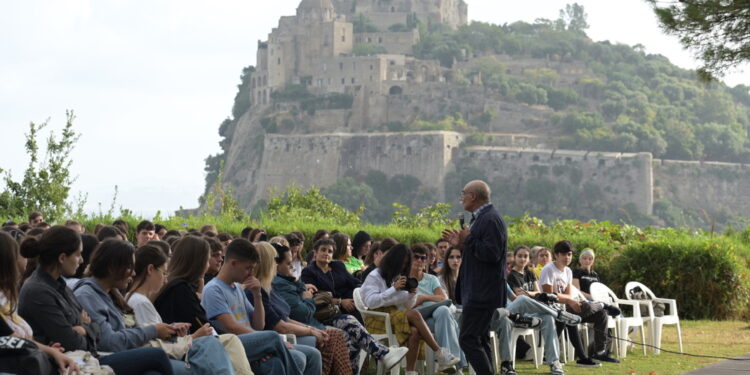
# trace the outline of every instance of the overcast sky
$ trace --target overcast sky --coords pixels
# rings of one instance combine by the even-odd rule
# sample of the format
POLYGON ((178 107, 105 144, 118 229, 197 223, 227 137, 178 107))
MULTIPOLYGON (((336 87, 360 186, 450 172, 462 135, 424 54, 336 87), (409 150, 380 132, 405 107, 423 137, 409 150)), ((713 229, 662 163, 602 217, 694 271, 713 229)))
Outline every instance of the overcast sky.
MULTIPOLYGON (((7 0, 0 3, 0 168, 11 169, 18 179, 27 163, 22 141, 29 122, 41 122, 50 117, 50 128, 57 132, 64 124, 66 108, 76 111, 75 127, 82 135, 73 154, 74 193, 88 192, 88 210, 96 210, 99 204, 110 206, 115 185, 119 186, 118 204, 144 215, 151 215, 158 210, 169 214, 179 207, 194 207, 204 187, 204 157, 219 151, 218 125, 229 115, 242 67, 254 65, 257 40, 264 40, 281 15, 294 15, 299 0, 221 0, 208 2, 193 0, 151 1, 135 0, 7 0)), ((662 34, 648 5, 642 0, 607 1, 597 0, 579 0, 588 13, 589 36, 596 40, 645 45, 647 53, 661 53, 681 67, 696 68, 699 64, 671 37, 662 34)), ((507 1, 503 0, 468 0, 470 20, 501 23, 540 18, 557 19, 559 9, 572 0, 507 1)), ((745 66, 726 77, 729 85, 750 84, 750 69, 745 66)))

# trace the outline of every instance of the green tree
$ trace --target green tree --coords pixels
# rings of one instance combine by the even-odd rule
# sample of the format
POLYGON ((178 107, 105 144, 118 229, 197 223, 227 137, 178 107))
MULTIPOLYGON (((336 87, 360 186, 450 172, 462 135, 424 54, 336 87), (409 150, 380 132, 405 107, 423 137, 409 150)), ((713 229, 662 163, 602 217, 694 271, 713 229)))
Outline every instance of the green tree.
POLYGON ((72 163, 70 156, 80 136, 73 130, 73 122, 75 118, 73 111, 66 111, 66 125, 62 130, 59 138, 52 133, 47 139, 45 158, 41 159, 39 153, 38 135, 48 124, 48 120, 40 124, 30 123, 29 131, 26 135, 25 148, 29 157, 29 162, 21 181, 14 180, 10 172, 6 170, 4 179, 6 188, 0 196, 0 211, 5 217, 22 216, 33 210, 42 211, 46 220, 52 222, 60 219, 70 208, 66 203, 69 196, 70 188, 75 179, 70 176, 70 167, 72 163))
POLYGON ((583 6, 576 3, 572 4, 567 4, 564 9, 561 9, 559 13, 559 18, 565 26, 567 30, 579 32, 583 32, 590 27, 587 21, 587 14, 585 11, 583 6))
POLYGON ((715 76, 721 76, 730 68, 750 59, 750 0, 700 0, 672 2, 666 2, 654 0, 645 0, 650 3, 659 20, 662 28, 666 33, 677 36, 684 47, 696 51, 699 58, 703 61, 703 65, 698 71, 699 75, 705 79, 709 79, 715 76))

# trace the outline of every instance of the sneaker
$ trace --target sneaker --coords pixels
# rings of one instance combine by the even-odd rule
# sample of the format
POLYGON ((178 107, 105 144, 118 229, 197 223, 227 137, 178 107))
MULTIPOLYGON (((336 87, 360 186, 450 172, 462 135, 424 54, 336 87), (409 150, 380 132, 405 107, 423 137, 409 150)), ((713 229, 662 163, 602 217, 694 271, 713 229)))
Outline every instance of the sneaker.
POLYGON ((565 373, 563 369, 563 365, 557 360, 554 361, 554 362, 550 364, 550 371, 552 375, 564 375, 565 373))
POLYGON ((500 374, 503 375, 517 375, 517 374, 510 361, 503 361, 501 365, 501 370, 500 374))
POLYGON ((591 358, 602 362, 616 363, 620 363, 620 361, 612 357, 605 353, 601 354, 596 354, 591 358))
POLYGON ((615 317, 621 314, 621 310, 616 306, 612 305, 604 304, 603 308, 607 313, 610 317, 615 317))
POLYGON ((407 347, 391 347, 388 352, 381 360, 386 372, 393 368, 395 366, 399 364, 409 350, 407 347))
POLYGON ((579 316, 566 311, 560 310, 559 310, 557 315, 556 320, 562 323, 570 326, 574 326, 580 324, 581 320, 581 317, 579 316))
POLYGON ((516 313, 508 314, 508 318, 513 322, 515 327, 524 328, 536 328, 541 324, 541 320, 537 318, 527 317, 516 313))
POLYGON ((589 358, 583 358, 576 361, 576 366, 579 367, 600 367, 601 363, 596 362, 592 360, 589 358))
POLYGON ((449 352, 447 348, 441 348, 438 352, 436 357, 438 364, 438 371, 442 371, 441 372, 449 370, 449 367, 452 367, 460 361, 460 358, 453 355, 449 352))

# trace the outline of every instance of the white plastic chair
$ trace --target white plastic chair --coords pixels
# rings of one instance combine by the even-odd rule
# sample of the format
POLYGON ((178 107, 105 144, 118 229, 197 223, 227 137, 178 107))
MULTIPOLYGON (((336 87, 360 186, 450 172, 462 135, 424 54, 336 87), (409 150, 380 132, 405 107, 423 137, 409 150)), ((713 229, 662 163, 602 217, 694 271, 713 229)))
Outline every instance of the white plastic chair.
MULTIPOLYGON (((640 313, 639 303, 635 301, 625 300, 619 299, 613 291, 605 285, 596 281, 591 286, 591 294, 594 300, 610 304, 616 304, 623 312, 618 317, 611 321, 615 322, 616 334, 616 338, 627 338, 630 327, 640 327, 641 340, 644 356, 646 353, 645 343, 646 343, 644 328, 645 323, 640 313), (633 312, 631 317, 626 316, 621 306, 630 306, 633 312)), ((620 340, 615 340, 616 347, 618 350, 618 356, 622 358, 626 357, 628 344, 625 342, 620 342, 620 340)), ((613 327, 608 324, 608 329, 613 327)))
MULTIPOLYGON (((398 341, 395 335, 392 331, 390 319, 390 315, 384 312, 372 311, 367 308, 362 299, 360 292, 360 287, 353 290, 353 298, 355 306, 363 318, 367 316, 383 319, 386 333, 384 334, 376 334, 370 333, 373 337, 375 339, 379 341, 385 341, 389 347, 398 347, 399 345, 398 341)), ((398 375, 400 371, 400 366, 398 365, 393 367, 390 371, 391 375, 398 375)), ((377 373, 381 375, 385 372, 381 362, 378 362, 377 373)), ((360 367, 363 360, 361 358, 360 367)))
POLYGON ((637 301, 641 304, 647 306, 649 315, 648 317, 644 317, 644 321, 650 322, 650 343, 656 347, 653 350, 655 354, 659 354, 661 345, 662 329, 664 325, 676 325, 680 353, 684 352, 681 337, 681 328, 675 299, 657 298, 653 292, 646 286, 639 282, 631 281, 626 284, 625 289, 626 298, 630 300, 637 301), (633 300, 630 292, 638 286, 651 299, 647 300, 633 300), (664 315, 660 317, 655 316, 653 308, 653 302, 661 302, 667 305, 664 315))
MULTIPOLYGON (((527 341, 529 336, 531 340, 530 346, 533 351, 534 361, 535 368, 539 369, 539 365, 541 361, 541 357, 538 352, 537 348, 536 337, 536 332, 539 331, 532 328, 525 328, 513 327, 511 332, 510 343, 510 351, 512 359, 511 360, 513 366, 515 369, 516 356, 515 354, 516 350, 516 346, 518 337, 525 337, 527 341)), ((493 345, 498 345, 498 340, 494 340, 493 345)), ((493 350, 496 354, 497 349, 493 350)), ((496 364, 496 368, 500 368, 496 364)))

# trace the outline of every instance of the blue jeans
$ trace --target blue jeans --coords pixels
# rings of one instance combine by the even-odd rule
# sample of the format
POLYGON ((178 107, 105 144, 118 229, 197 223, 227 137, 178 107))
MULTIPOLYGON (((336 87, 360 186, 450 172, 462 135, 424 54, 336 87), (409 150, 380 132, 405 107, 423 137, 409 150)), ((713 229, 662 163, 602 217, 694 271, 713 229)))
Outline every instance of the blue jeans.
POLYGON ((242 343, 252 370, 255 374, 292 375, 302 375, 302 372, 295 362, 290 350, 286 348, 285 343, 277 333, 273 331, 259 331, 253 333, 238 335, 238 337, 242 343), (272 355, 273 357, 265 361, 260 360, 267 355, 272 355))
POLYGON ((173 370, 169 360, 165 352, 159 348, 137 348, 115 353, 98 359, 101 365, 108 365, 119 375, 173 375, 173 370))
MULTIPOLYGON (((559 358, 559 344, 557 336, 554 317, 557 317, 557 311, 533 299, 526 296, 518 296, 515 300, 509 303, 506 308, 508 312, 536 317, 541 320, 540 331, 544 341, 544 364, 550 364, 559 358)), ((512 361, 512 353, 510 353, 510 340, 512 325, 509 319, 505 315, 499 323, 498 337, 503 360, 512 361)))
POLYGON ((457 365, 458 368, 463 368, 468 366, 466 358, 460 347, 459 340, 459 326, 450 308, 446 306, 440 306, 434 310, 431 317, 426 320, 430 331, 434 333, 435 339, 440 347, 448 348, 449 352, 460 359, 457 365))
POLYGON ((194 339, 190 348, 184 360, 169 359, 175 375, 235 375, 233 366, 223 346, 219 340, 211 335, 194 339), (186 359, 190 364, 185 362, 186 359))
POLYGON ((298 344, 294 345, 294 350, 290 351, 294 357, 294 359, 298 366, 303 372, 304 375, 320 375, 322 372, 322 357, 320 352, 315 347, 316 341, 314 336, 297 337, 298 344))

